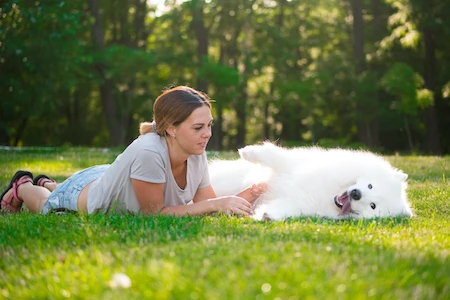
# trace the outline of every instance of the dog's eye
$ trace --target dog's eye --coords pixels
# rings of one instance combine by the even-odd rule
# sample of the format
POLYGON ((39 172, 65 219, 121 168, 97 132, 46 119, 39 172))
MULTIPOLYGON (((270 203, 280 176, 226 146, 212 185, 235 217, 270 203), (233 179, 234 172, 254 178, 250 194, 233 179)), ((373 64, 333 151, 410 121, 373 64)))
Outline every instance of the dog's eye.
POLYGON ((372 189, 372 185, 370 183, 368 186, 369 189, 372 189))
POLYGON ((376 208, 376 204, 374 203, 370 203, 371 208, 374 209, 376 208))

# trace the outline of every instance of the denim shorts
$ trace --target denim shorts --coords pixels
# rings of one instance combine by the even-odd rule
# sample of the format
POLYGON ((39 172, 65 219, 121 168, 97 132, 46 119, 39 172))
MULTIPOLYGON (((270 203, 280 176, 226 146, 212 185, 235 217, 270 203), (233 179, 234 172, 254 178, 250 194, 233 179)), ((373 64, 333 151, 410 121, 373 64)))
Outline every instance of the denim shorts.
POLYGON ((42 209, 42 214, 48 214, 51 210, 56 211, 64 209, 71 211, 78 211, 78 199, 82 189, 92 182, 101 177, 109 165, 99 165, 82 170, 75 173, 58 186, 50 195, 47 200, 42 209))

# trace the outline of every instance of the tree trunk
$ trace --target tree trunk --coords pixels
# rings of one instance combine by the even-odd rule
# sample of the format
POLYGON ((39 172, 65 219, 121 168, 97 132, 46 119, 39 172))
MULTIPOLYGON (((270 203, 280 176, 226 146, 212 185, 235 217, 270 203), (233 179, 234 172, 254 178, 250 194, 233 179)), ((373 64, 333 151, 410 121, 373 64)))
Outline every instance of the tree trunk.
MULTIPOLYGON (((383 38, 382 33, 382 12, 381 10, 382 4, 381 0, 372 0, 373 17, 372 26, 373 37, 372 39, 374 43, 379 41, 383 38)), ((378 89, 373 94, 372 98, 375 104, 376 112, 377 112, 374 117, 371 123, 372 148, 377 148, 381 145, 380 138, 379 130, 380 126, 379 127, 380 121, 378 111, 380 101, 380 97, 378 89)), ((378 74, 379 65, 375 62, 376 65, 371 68, 378 74)), ((377 76, 377 80, 379 80, 378 75, 377 76)))
POLYGON ((240 90, 241 90, 237 100, 236 110, 237 120, 238 118, 237 133, 235 143, 235 148, 240 148, 245 146, 246 130, 246 111, 248 94, 247 91, 247 79, 248 78, 244 77, 240 90))
POLYGON ((407 136, 409 148, 411 153, 413 153, 414 149, 414 146, 412 141, 412 137, 408 120, 406 115, 405 114, 404 119, 405 129, 407 136))
MULTIPOLYGON (((269 140, 273 138, 271 133, 275 130, 271 130, 271 124, 269 124, 270 110, 270 102, 272 102, 275 97, 276 84, 277 80, 276 79, 278 73, 279 63, 280 63, 278 58, 274 63, 273 67, 275 71, 273 74, 274 78, 272 80, 269 84, 269 92, 268 99, 263 100, 263 114, 264 118, 263 127, 263 140, 269 140)), ((286 0, 279 1, 278 8, 279 6, 276 22, 278 32, 282 32, 284 25, 285 10, 284 9, 286 4, 286 0)), ((281 118, 280 120, 282 124, 282 128, 286 128, 290 122, 294 122, 288 118, 281 118)), ((281 63, 282 64, 286 63, 283 60, 281 63)))
POLYGON ((270 99, 274 99, 273 88, 273 83, 270 83, 270 93, 269 91, 268 99, 263 101, 263 118, 264 116, 263 125, 263 140, 270 140, 271 138, 271 127, 269 123, 269 117, 270 99))
MULTIPOLYGON (((423 32, 424 39, 425 53, 425 60, 424 73, 425 87, 434 93, 434 98, 436 98, 436 76, 435 78, 436 70, 435 41, 434 33, 427 27, 423 32)), ((425 119, 425 123, 427 135, 427 141, 428 151, 433 154, 441 154, 442 150, 440 142, 440 134, 435 106, 434 104, 424 109, 425 119)))
POLYGON ((351 0, 352 7, 353 19, 353 27, 354 47, 355 69, 356 74, 359 75, 361 74, 365 67, 364 50, 363 42, 364 44, 363 27, 362 2, 362 0, 351 0))
MULTIPOLYGON (((216 115, 214 123, 215 123, 213 130, 213 135, 211 141, 211 148, 220 152, 223 148, 223 139, 224 135, 223 128, 223 108, 224 106, 222 100, 218 99, 219 100, 212 105, 215 107, 216 115)), ((219 64, 224 66, 225 50, 221 41, 219 57, 219 64)), ((215 91, 217 95, 221 95, 225 94, 225 91, 222 91, 223 87, 216 87, 215 91)))
POLYGON ((146 16, 148 12, 147 3, 146 1, 136 0, 135 0, 134 7, 135 5, 134 27, 135 34, 134 43, 137 47, 142 49, 146 49, 148 33, 148 30, 146 30, 145 21, 146 16))
MULTIPOLYGON (((355 71, 356 79, 358 79, 364 70, 365 68, 364 48, 363 21, 362 4, 362 0, 352 0, 351 2, 353 18, 353 35, 354 53, 355 71)), ((372 146, 371 131, 369 123, 367 120, 367 112, 365 112, 364 107, 361 105, 360 100, 361 95, 357 95, 357 99, 356 99, 359 118, 358 119, 358 130, 359 140, 370 148, 372 146)))
POLYGON ((12 144, 15 148, 16 147, 19 145, 19 141, 21 140, 26 128, 28 121, 28 117, 23 117, 20 122, 16 122, 19 124, 16 134, 14 136, 14 140, 12 144))
MULTIPOLYGON (((192 3, 193 7, 193 11, 192 28, 194 29, 197 42, 197 51, 199 62, 199 67, 200 69, 204 61, 208 56, 208 32, 204 24, 204 19, 203 6, 202 2, 197 0, 193 0, 192 3)), ((208 87, 207 82, 203 79, 199 77, 197 80, 197 88, 202 91, 206 93, 208 92, 208 87)))
MULTIPOLYGON (((100 93, 102 106, 105 114, 110 135, 110 146, 121 146, 123 134, 121 134, 122 130, 116 117, 116 106, 113 94, 113 86, 112 81, 106 78, 105 73, 107 67, 104 64, 98 63, 95 66, 103 81, 100 86, 100 93)), ((92 27, 92 39, 94 45, 98 51, 104 51, 104 36, 101 24, 101 17, 99 9, 98 0, 89 0, 88 2, 91 13, 95 19, 95 21, 92 27)))
MULTIPOLYGON (((237 133, 233 142, 231 146, 236 149, 245 146, 246 126, 246 116, 247 98, 248 96, 247 91, 248 77, 247 71, 249 58, 244 52, 244 66, 243 75, 240 83, 238 88, 240 92, 235 100, 234 107, 236 113, 237 119, 237 133)), ((238 61, 239 60, 235 59, 234 64, 234 68, 237 68, 238 61)))
POLYGON ((8 113, 4 112, 1 106, 0 107, 0 145, 10 145, 10 136, 7 129, 8 128, 8 124, 6 121, 6 117, 9 112, 8 113))
MULTIPOLYGON (((244 65, 243 70, 243 78, 240 86, 240 93, 237 100, 236 111, 238 122, 236 140, 236 147, 239 148, 245 146, 246 138, 247 105, 248 99, 248 80, 251 71, 250 60, 251 59, 250 54, 252 45, 250 43, 250 27, 248 21, 244 23, 243 30, 244 34, 243 51, 243 61, 244 65)), ((247 17, 250 18, 251 14, 247 17)), ((235 67, 238 68, 237 64, 235 67)))
POLYGON ((121 1, 121 6, 119 10, 118 11, 119 15, 120 31, 120 43, 121 45, 129 48, 133 45, 130 44, 130 35, 128 23, 129 7, 129 5, 128 0, 123 0, 125 1, 121 1))
POLYGON ((216 109, 217 116, 214 121, 213 134, 210 144, 211 144, 211 150, 215 150, 220 151, 223 149, 223 128, 222 130, 223 122, 223 104, 220 102, 222 101, 218 101, 214 103, 215 111, 216 109))

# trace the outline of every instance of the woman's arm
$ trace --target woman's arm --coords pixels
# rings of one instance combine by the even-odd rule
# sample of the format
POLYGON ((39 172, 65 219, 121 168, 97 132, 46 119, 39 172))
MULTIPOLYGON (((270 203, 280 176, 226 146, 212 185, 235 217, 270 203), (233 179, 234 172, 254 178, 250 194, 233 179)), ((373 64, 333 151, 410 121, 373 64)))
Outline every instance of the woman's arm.
MULTIPOLYGON (((267 185, 264 181, 259 183, 253 184, 253 185, 247 188, 235 196, 237 196, 243 198, 249 202, 251 203, 255 201, 260 195, 267 191, 267 185)), ((199 189, 196 194, 193 200, 193 202, 197 202, 213 198, 217 198, 214 190, 211 185, 203 189, 199 189)))
POLYGON ((135 179, 131 179, 134 191, 142 212, 145 214, 156 214, 164 208, 164 183, 152 183, 139 180, 135 179))
POLYGON ((257 183, 247 188, 238 194, 236 195, 243 198, 252 203, 262 194, 267 191, 267 184, 264 182, 260 182, 262 183, 257 183))
POLYGON ((248 215, 251 211, 251 204, 246 200, 237 196, 233 196, 215 197, 215 194, 211 186, 198 190, 193 200, 194 204, 188 205, 171 206, 165 207, 164 204, 164 184, 151 183, 135 179, 132 179, 132 184, 138 201, 142 211, 145 214, 158 214, 156 213, 175 215, 181 216, 186 215, 200 215, 215 212, 220 212, 241 214, 248 215), (199 199, 203 199, 205 201, 200 201, 199 199))

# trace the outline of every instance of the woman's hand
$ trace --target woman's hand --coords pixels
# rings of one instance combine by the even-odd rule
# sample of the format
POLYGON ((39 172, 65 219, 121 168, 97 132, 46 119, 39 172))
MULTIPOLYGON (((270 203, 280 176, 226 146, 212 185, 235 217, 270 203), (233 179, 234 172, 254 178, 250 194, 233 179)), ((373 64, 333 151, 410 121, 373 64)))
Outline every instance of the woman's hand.
POLYGON ((249 215, 252 211, 252 205, 245 199, 238 196, 224 196, 222 197, 215 198, 208 200, 215 205, 215 210, 219 212, 223 212, 228 214, 249 215))

